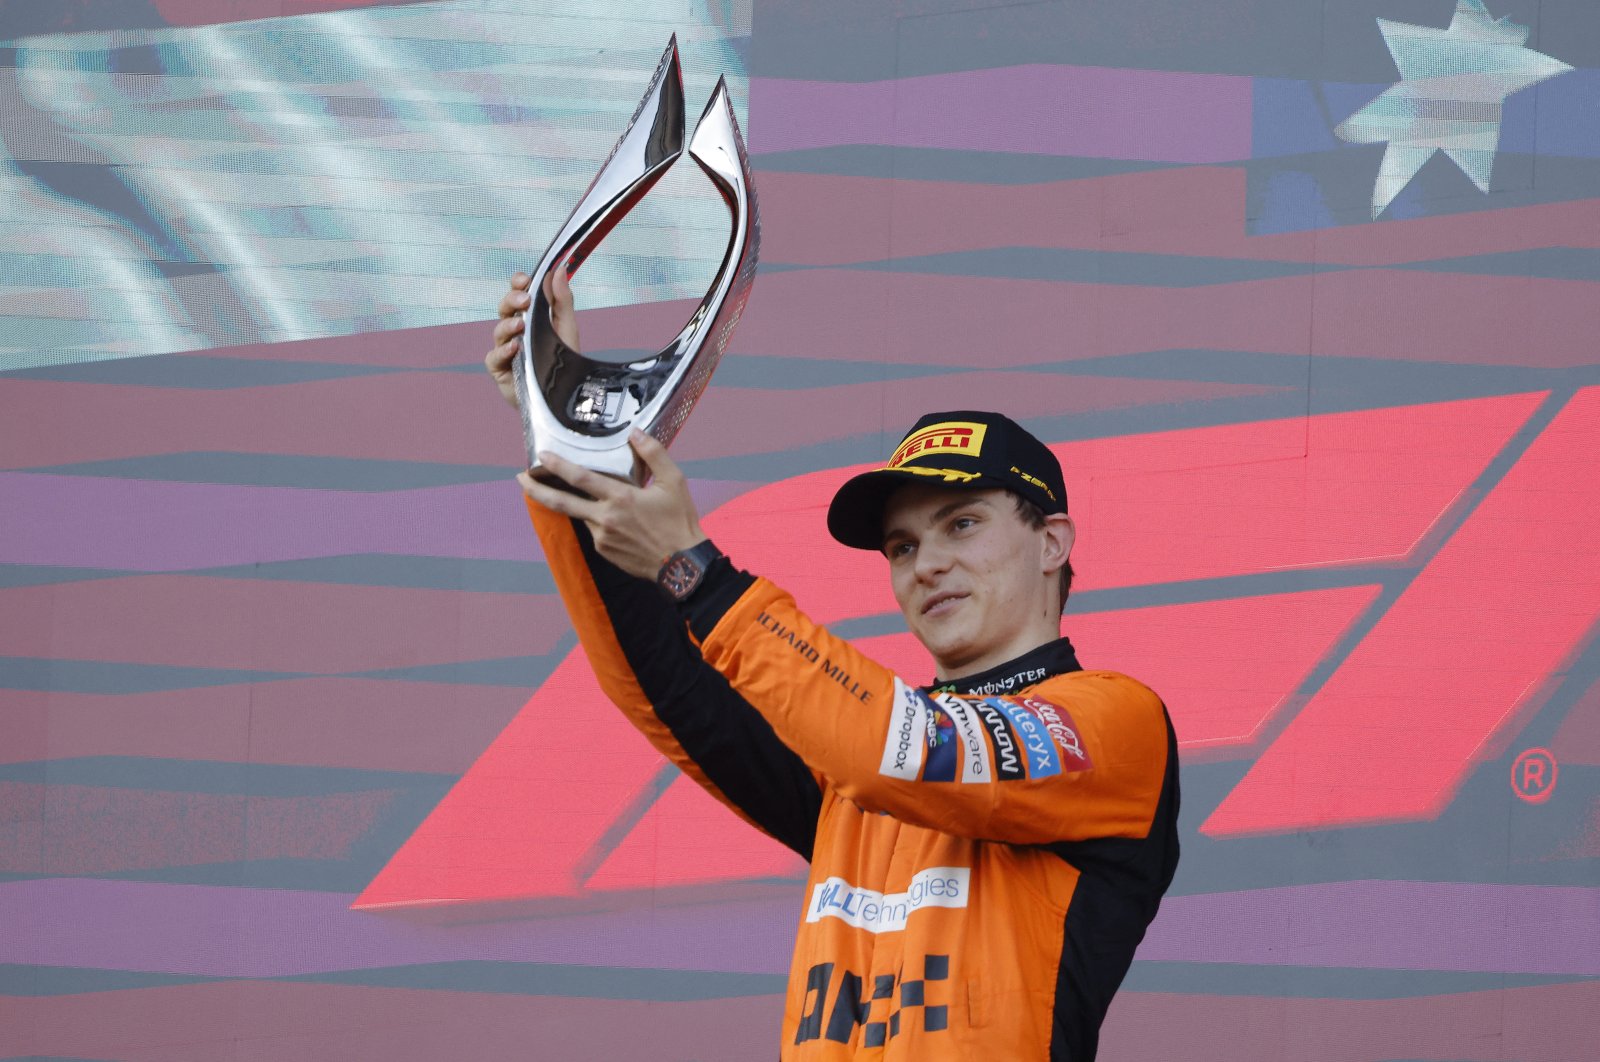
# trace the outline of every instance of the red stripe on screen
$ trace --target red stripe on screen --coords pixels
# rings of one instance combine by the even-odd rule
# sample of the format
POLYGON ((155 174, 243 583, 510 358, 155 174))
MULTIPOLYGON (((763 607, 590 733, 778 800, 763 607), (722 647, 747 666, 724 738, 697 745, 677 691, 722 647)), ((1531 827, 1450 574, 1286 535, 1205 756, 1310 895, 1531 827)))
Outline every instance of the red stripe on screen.
POLYGON ((1495 740, 1592 630, 1600 611, 1600 488, 1594 476, 1594 456, 1600 449, 1600 387, 1579 391, 1238 785, 1201 828, 1215 836, 1335 827, 1355 822, 1432 818, 1439 813, 1476 764, 1497 752, 1495 740))

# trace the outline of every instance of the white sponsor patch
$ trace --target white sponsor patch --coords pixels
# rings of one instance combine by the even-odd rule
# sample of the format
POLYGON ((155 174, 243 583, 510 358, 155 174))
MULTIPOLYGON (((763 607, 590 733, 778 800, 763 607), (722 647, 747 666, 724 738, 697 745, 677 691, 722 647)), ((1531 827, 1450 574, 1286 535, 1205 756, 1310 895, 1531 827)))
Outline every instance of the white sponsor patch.
POLYGON ((809 924, 827 917, 837 918, 855 927, 874 933, 904 930, 909 917, 918 910, 931 907, 966 908, 970 892, 970 867, 933 867, 917 873, 905 892, 886 894, 852 885, 842 878, 832 877, 814 887, 806 918, 809 924))
POLYGON ((937 697, 937 702, 950 717, 955 727, 962 751, 962 770, 960 781, 964 783, 981 783, 994 781, 983 724, 976 716, 971 704, 963 699, 952 694, 942 694, 937 697))
POLYGON ((894 695, 891 714, 880 767, 880 774, 909 781, 917 780, 925 753, 929 702, 925 696, 895 678, 894 683, 894 695))

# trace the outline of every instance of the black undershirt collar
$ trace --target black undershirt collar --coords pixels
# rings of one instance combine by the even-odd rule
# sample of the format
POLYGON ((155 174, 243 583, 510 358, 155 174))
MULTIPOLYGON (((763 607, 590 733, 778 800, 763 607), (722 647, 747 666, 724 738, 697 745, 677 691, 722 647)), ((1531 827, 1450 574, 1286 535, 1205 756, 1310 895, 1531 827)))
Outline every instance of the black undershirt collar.
POLYGON ((1052 676, 1082 669, 1069 639, 1062 637, 1038 647, 1016 658, 976 674, 924 687, 926 692, 953 692, 962 694, 992 696, 1014 693, 1052 676))

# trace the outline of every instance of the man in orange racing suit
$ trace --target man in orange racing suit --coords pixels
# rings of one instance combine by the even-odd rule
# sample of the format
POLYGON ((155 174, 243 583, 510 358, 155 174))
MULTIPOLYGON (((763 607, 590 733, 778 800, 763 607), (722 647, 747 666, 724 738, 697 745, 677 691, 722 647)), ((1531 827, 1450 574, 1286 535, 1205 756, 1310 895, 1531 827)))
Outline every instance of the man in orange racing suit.
MULTIPOLYGON (((1165 708, 1153 692, 1121 673, 1083 670, 1058 626, 1070 581, 1073 534, 1059 462, 1034 436, 999 414, 961 410, 922 417, 884 465, 847 481, 829 507, 828 530, 845 545, 884 552, 896 601, 939 669, 934 685, 919 687, 893 674, 807 618, 781 588, 738 569, 703 534, 683 475, 656 441, 635 431, 632 445, 653 476, 642 489, 542 454, 540 463, 573 491, 519 476, 557 585, 604 691, 657 748, 732 810, 811 862, 783 1016, 781 1057, 786 1060, 1092 1060, 1102 1020, 1177 866, 1177 746, 1165 708)), ((519 274, 503 302, 487 367, 515 403, 509 375, 529 279, 519 274)), ((559 272, 550 292, 556 330, 577 349, 570 294, 559 272)))

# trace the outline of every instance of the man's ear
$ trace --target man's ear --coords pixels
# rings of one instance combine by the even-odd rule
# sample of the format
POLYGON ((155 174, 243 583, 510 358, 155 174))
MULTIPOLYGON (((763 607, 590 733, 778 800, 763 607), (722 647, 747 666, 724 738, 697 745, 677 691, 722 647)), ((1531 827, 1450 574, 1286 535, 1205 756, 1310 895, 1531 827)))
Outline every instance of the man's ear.
POLYGON ((1075 541, 1075 525, 1071 517, 1066 514, 1046 514, 1043 530, 1044 536, 1042 556, 1042 574, 1051 575, 1058 571, 1066 564, 1075 541))

